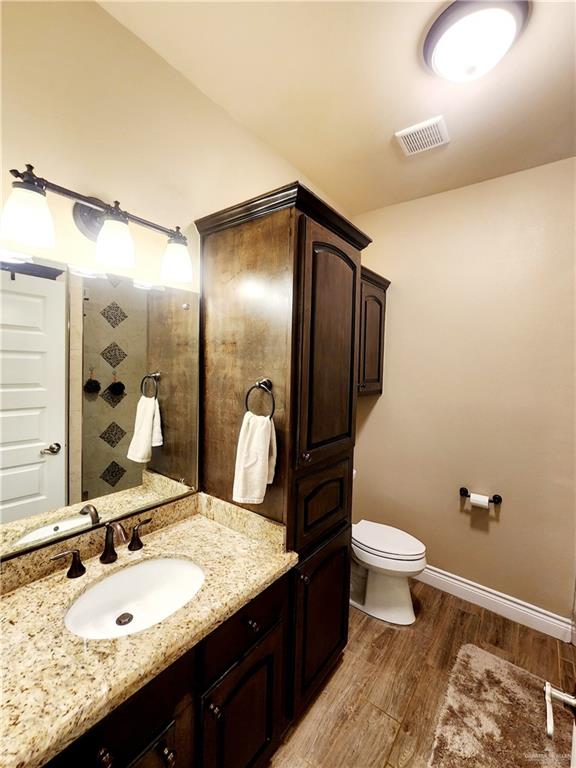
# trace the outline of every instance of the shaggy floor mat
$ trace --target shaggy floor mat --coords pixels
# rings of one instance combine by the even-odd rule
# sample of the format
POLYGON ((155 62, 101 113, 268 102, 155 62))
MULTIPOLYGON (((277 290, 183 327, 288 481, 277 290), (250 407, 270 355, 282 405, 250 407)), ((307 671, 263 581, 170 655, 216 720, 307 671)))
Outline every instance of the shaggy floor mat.
POLYGON ((555 732, 553 740, 546 736, 546 715, 543 691, 544 681, 520 668, 471 644, 462 647, 451 673, 447 692, 436 729, 434 745, 428 768, 569 768, 571 747, 573 717, 560 705, 554 705, 555 732))

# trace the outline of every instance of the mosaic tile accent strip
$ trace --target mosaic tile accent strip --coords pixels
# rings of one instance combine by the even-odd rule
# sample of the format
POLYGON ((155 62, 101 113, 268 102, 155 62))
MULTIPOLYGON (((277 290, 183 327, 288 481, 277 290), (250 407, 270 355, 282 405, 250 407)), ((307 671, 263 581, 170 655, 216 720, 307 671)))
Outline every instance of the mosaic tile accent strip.
POLYGON ((103 358, 112 368, 116 368, 127 357, 127 353, 115 342, 112 342, 100 353, 103 358))
POLYGON ((122 439, 126 435, 126 431, 119 425, 113 421, 109 425, 100 435, 100 438, 110 446, 115 447, 122 439))
POLYGON ((126 472, 126 469, 115 461, 112 461, 101 474, 100 478, 113 487, 118 483, 126 472))
POLYGON ((126 396, 125 392, 120 395, 115 395, 110 392, 109 389, 105 389, 99 396, 110 406, 114 409, 126 396))
POLYGON ((100 313, 109 324, 114 328, 121 324, 128 316, 117 302, 113 301, 104 308, 100 313))

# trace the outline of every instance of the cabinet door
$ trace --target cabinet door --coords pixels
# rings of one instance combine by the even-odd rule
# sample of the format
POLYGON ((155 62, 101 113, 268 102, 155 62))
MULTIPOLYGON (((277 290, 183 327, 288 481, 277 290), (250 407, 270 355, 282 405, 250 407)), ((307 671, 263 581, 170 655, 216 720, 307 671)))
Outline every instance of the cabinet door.
POLYGON ((295 714, 298 715, 317 692, 326 676, 334 666, 347 642, 348 630, 350 575, 350 527, 347 527, 295 568, 296 581, 295 660, 295 680, 294 703, 295 714))
POLYGON ((295 484, 296 507, 295 524, 295 549, 299 552, 316 544, 350 517, 352 477, 352 454, 296 477, 295 484))
POLYGON ((281 621, 268 634, 258 646, 201 698, 202 750, 202 768, 254 768, 265 763, 276 747, 283 727, 283 628, 281 621))
POLYGON ((304 215, 300 221, 302 232, 300 244, 300 379, 297 466, 305 466, 353 448, 355 437, 355 416, 357 381, 357 359, 359 330, 360 252, 340 238, 304 215))
MULTIPOLYGON (((361 286, 361 319, 358 388, 360 394, 381 394, 383 389, 384 332, 385 328, 386 288, 382 285, 378 285, 370 280, 362 279, 361 286)), ((384 285, 389 281, 382 280, 384 285)))

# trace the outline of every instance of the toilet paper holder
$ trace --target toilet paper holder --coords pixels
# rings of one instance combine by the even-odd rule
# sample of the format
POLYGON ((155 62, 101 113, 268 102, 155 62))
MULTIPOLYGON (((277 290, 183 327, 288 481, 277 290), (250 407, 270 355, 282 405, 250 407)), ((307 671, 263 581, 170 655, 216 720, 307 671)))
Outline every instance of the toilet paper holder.
MULTIPOLYGON (((502 504, 503 499, 501 495, 495 494, 489 498, 489 503, 496 505, 502 504)), ((459 492, 460 497, 465 498, 469 498, 471 494, 470 493, 467 487, 460 487, 459 492)))

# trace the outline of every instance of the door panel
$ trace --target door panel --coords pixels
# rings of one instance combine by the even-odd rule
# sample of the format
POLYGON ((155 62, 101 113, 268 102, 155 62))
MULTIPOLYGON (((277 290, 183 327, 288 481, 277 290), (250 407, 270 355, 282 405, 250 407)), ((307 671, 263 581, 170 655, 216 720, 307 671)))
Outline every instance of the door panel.
POLYGON ((349 456, 334 463, 296 478, 296 500, 297 506, 295 520, 296 539, 295 546, 297 551, 314 544, 331 529, 350 517, 352 471, 352 457, 349 456))
POLYGON ((66 312, 65 283, 17 273, 12 280, 9 272, 1 271, 0 345, 0 475, 1 479, 0 504, 0 518, 4 522, 28 516, 66 505, 66 447, 66 312), (61 451, 54 455, 43 455, 39 452, 52 443, 60 443, 61 451))
POLYGON ((385 328, 386 290, 390 282, 363 268, 361 286, 361 317, 358 389, 360 394, 381 394, 383 389, 384 334, 385 328), (382 284, 376 284, 370 279, 365 279, 365 274, 370 274, 382 284))
POLYGON ((350 569, 350 527, 348 527, 325 544, 295 569, 296 581, 295 691, 294 698, 296 715, 300 712, 317 692, 326 676, 336 663, 347 641, 348 631, 350 569))
POLYGON ((304 236, 301 242, 301 291, 302 299, 300 372, 301 376, 298 453, 297 465, 302 466, 316 462, 353 447, 355 436, 355 413, 357 378, 357 357, 360 253, 356 249, 310 219, 303 217, 304 236))

